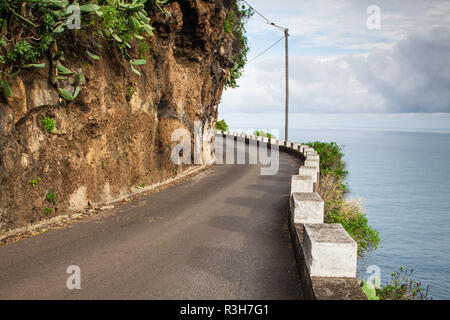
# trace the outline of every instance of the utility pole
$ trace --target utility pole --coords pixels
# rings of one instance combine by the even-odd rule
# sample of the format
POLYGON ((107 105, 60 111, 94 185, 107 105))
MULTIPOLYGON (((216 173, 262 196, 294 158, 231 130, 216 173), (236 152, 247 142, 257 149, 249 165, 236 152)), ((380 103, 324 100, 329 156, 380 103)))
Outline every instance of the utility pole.
MULTIPOLYGON (((288 122, 289 100, 289 71, 288 66, 289 68, 288 53, 288 43, 289 29, 279 26, 267 18, 250 5, 246 0, 242 0, 245 4, 255 12, 269 24, 279 29, 280 30, 284 31, 285 45, 285 69, 286 93, 285 116, 285 140, 288 141, 288 122)), ((277 42, 264 51, 263 53, 269 49, 283 39, 281 37, 277 42)))
POLYGON ((285 96, 286 94, 285 113, 285 141, 288 141, 288 122, 289 102, 289 69, 288 48, 288 38, 289 34, 288 32, 288 28, 284 28, 285 40, 285 77, 286 85, 285 83, 286 88, 285 89, 286 91, 285 96))

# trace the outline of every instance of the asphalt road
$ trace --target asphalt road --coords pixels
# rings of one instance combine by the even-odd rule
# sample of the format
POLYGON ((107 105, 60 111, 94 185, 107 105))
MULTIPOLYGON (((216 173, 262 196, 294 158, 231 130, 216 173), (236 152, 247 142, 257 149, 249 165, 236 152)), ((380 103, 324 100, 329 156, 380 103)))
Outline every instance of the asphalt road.
POLYGON ((113 209, 108 215, 84 219, 63 229, 58 229, 30 238, 0 248, 0 299, 300 299, 302 295, 287 225, 287 217, 289 206, 290 176, 298 172, 299 160, 290 155, 280 152, 280 168, 277 175, 266 176, 260 175, 260 165, 217 165, 169 189, 113 209), (66 286, 67 275, 66 270, 69 265, 78 265, 81 271, 81 290, 69 290, 66 286))

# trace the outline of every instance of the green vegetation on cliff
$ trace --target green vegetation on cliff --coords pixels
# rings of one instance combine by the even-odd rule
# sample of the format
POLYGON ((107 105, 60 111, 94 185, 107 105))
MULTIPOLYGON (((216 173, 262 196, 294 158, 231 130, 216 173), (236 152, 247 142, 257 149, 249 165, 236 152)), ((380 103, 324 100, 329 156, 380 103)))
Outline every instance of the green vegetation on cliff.
POLYGON ((358 255, 363 255, 366 251, 377 248, 380 240, 378 232, 369 225, 367 218, 363 211, 363 207, 360 200, 352 199, 346 199, 345 194, 347 190, 344 181, 348 174, 348 170, 345 170, 346 165, 343 159, 343 155, 341 147, 334 142, 326 143, 317 141, 305 143, 316 150, 320 157, 320 166, 321 170, 320 175, 319 193, 325 204, 325 223, 341 223, 344 228, 349 234, 358 244, 358 255))
POLYGON ((71 3, 66 0, 0 0, 0 85, 6 98, 11 96, 10 80, 19 74, 22 69, 35 68, 42 68, 46 66, 45 57, 51 61, 52 77, 52 83, 57 87, 60 94, 64 99, 71 101, 76 98, 80 89, 81 75, 68 69, 64 65, 65 57, 70 56, 84 61, 89 59, 96 60, 101 58, 94 53, 100 48, 100 40, 105 40, 111 45, 119 49, 123 56, 128 60, 131 70, 140 76, 137 66, 145 64, 146 60, 142 58, 142 48, 147 47, 146 38, 151 37, 153 31, 147 11, 156 7, 167 2, 159 0, 121 0, 75 1, 71 3), (139 48, 140 56, 133 56, 135 46, 139 48), (68 85, 74 87, 74 91, 70 92, 63 88, 68 85))
MULTIPOLYGON (((320 157, 320 167, 321 171, 320 176, 319 193, 325 204, 325 223, 341 223, 350 236, 358 243, 358 253, 360 256, 369 250, 376 249, 380 241, 378 232, 368 224, 368 220, 363 211, 363 207, 360 200, 350 199, 345 198, 347 188, 344 182, 348 174, 344 160, 341 146, 333 142, 327 143, 316 141, 305 144, 316 150, 320 157)), ((363 290, 369 300, 424 300, 428 299, 428 286, 425 290, 420 282, 416 282, 412 277, 413 269, 410 270, 400 267, 399 271, 392 273, 390 281, 383 287, 378 285, 376 289, 373 284, 369 282, 360 281, 363 290)), ((380 282, 379 278, 374 282, 380 282)))
POLYGON ((225 84, 226 87, 234 88, 238 87, 237 83, 237 79, 241 77, 243 72, 244 67, 247 61, 247 54, 249 50, 248 40, 245 34, 245 30, 244 25, 247 19, 253 15, 253 11, 245 6, 240 0, 238 0, 233 2, 232 7, 224 23, 224 29, 227 33, 231 34, 234 40, 233 47, 238 49, 234 51, 233 58, 234 65, 230 71, 230 75, 225 84))
MULTIPOLYGON (((23 69, 47 67, 48 60, 50 62, 51 78, 52 83, 57 89, 61 97, 68 101, 75 100, 81 88, 83 75, 68 69, 64 62, 69 58, 83 61, 95 61, 100 59, 99 51, 104 43, 117 49, 128 62, 130 70, 140 76, 139 66, 146 64, 149 45, 148 38, 154 34, 149 13, 159 9, 164 15, 171 16, 163 7, 169 0, 80 0, 76 1, 60 0, 0 0, 0 88, 7 99, 13 95, 10 83, 23 69)), ((233 65, 230 71, 230 76, 226 81, 226 87, 237 87, 236 80, 241 76, 247 59, 248 45, 244 27, 245 20, 252 15, 251 10, 245 7, 240 0, 233 0, 223 28, 233 37, 233 65)))

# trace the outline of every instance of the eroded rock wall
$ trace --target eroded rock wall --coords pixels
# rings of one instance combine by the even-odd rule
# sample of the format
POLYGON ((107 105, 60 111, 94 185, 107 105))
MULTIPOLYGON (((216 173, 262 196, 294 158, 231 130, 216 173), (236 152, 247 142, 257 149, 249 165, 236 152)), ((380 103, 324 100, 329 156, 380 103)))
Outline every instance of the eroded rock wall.
MULTIPOLYGON (((100 61, 80 61, 69 57, 65 63, 73 70, 84 72, 85 82, 77 99, 70 103, 60 98, 50 79, 49 62, 46 69, 23 71, 12 84, 13 97, 8 99, 0 98, 0 232, 19 227, 60 214, 84 210, 88 207, 108 202, 130 192, 134 186, 148 185, 166 180, 188 169, 191 165, 175 165, 171 160, 171 149, 177 142, 170 141, 173 130, 183 127, 193 133, 195 121, 201 121, 204 137, 213 131, 224 83, 232 66, 233 38, 224 32, 223 26, 231 1, 181 0, 170 2, 166 7, 171 16, 156 12, 150 13, 155 31, 147 64, 140 67, 141 77, 132 73, 127 62, 116 49, 104 43, 100 61), (54 133, 47 132, 41 121, 46 117, 52 117, 56 122, 54 133), (46 194, 51 189, 56 195, 56 206, 46 201, 46 194), (129 86, 135 90, 128 102, 126 97, 129 86), (53 208, 52 213, 43 213, 46 207, 53 208), (33 186, 30 181, 34 179, 37 183, 33 186)), ((213 159, 213 138, 203 138, 203 164, 213 159)))

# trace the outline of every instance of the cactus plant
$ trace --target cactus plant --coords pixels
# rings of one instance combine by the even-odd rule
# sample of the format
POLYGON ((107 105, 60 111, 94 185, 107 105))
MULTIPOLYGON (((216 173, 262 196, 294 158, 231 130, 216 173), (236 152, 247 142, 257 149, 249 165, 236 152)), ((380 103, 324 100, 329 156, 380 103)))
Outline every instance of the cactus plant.
MULTIPOLYGON (((63 66, 61 57, 63 53, 58 48, 58 42, 68 30, 68 18, 76 12, 71 7, 78 6, 82 24, 92 36, 109 40, 121 50, 123 57, 129 61, 131 70, 138 75, 141 73, 136 68, 145 64, 147 60, 132 58, 131 51, 133 42, 131 40, 136 39, 139 45, 144 42, 146 37, 151 37, 153 33, 153 28, 150 24, 151 20, 145 8, 146 0, 118 0, 86 1, 82 4, 71 3, 67 0, 3 0, 0 9, 0 87, 7 98, 13 95, 8 80, 25 68, 44 68, 46 63, 37 61, 49 51, 53 61, 50 67, 54 70, 52 74, 52 82, 57 88, 61 96, 70 102, 77 96, 78 92, 70 93, 61 87, 60 81, 72 80, 76 82, 75 73, 63 66)), ((100 60, 99 56, 91 51, 93 48, 86 47, 84 51, 88 57, 94 60, 100 60)), ((167 1, 156 0, 155 4, 164 11, 162 7, 167 1)), ((77 86, 77 91, 81 90, 77 86)))

